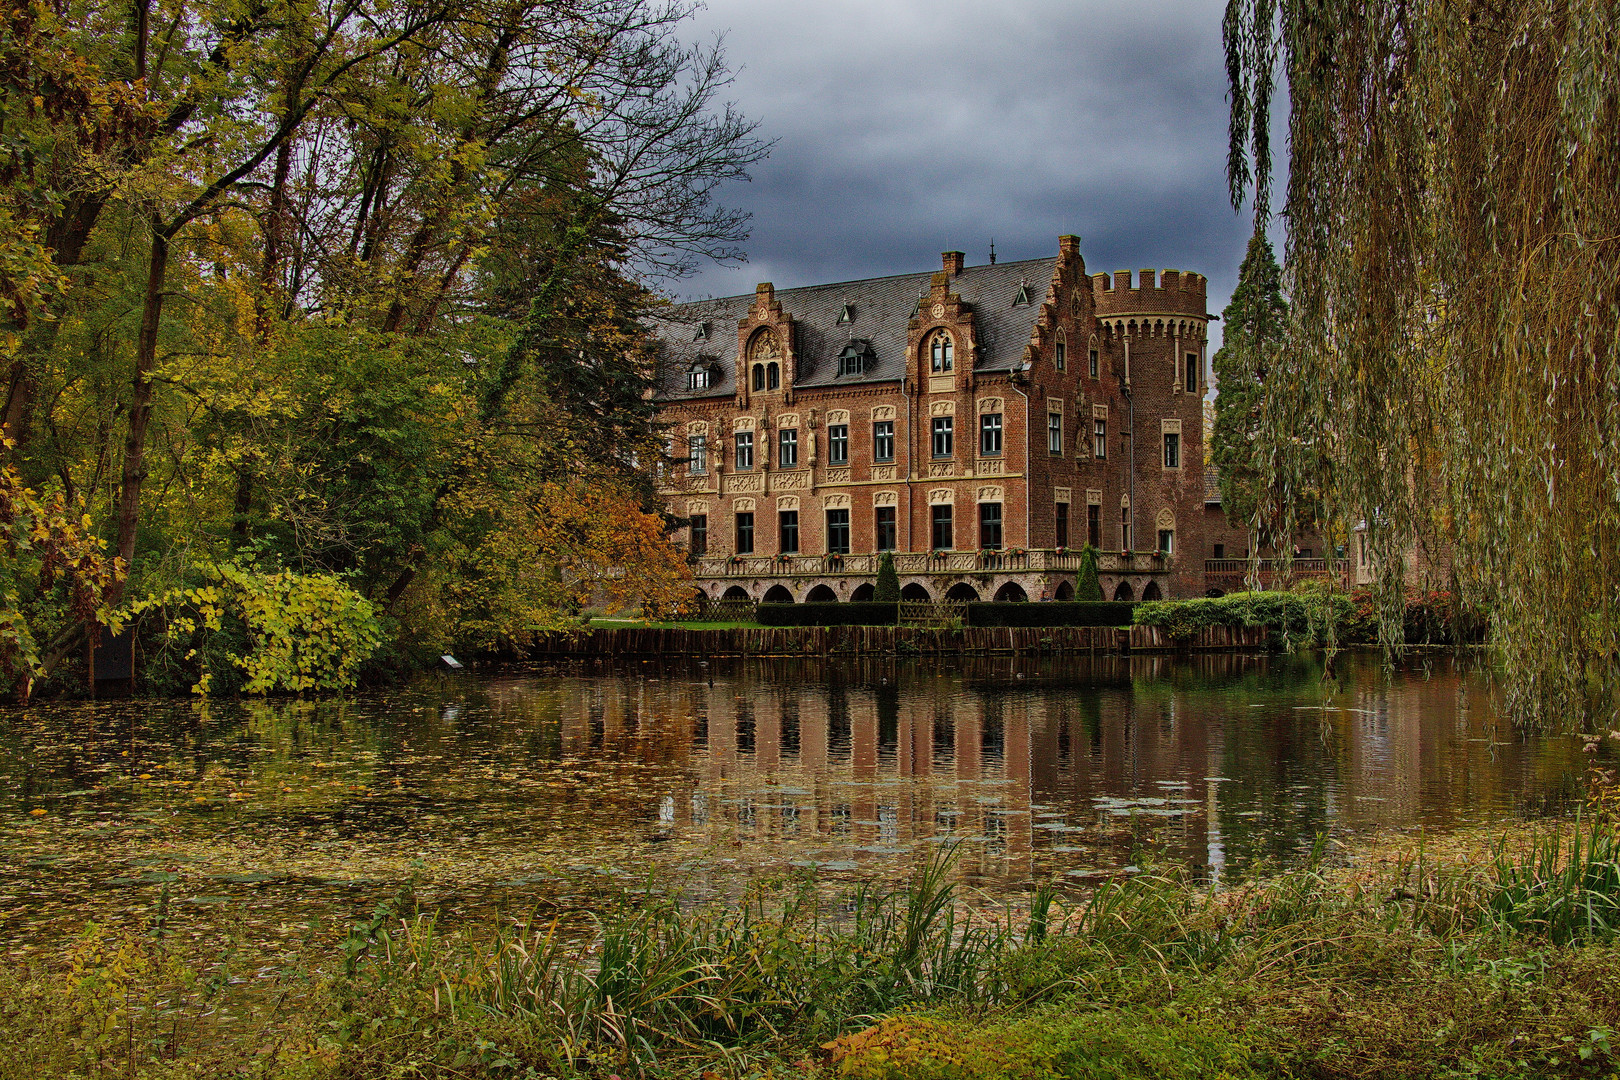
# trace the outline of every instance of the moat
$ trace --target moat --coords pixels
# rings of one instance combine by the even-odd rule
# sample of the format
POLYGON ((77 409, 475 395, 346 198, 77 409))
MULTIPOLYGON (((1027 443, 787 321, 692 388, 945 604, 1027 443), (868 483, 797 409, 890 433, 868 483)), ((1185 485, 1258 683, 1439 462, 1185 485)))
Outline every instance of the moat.
POLYGON ((421 898, 453 917, 581 911, 609 892, 674 886, 694 898, 735 894, 757 878, 811 873, 833 882, 897 879, 942 843, 960 844, 961 872, 978 897, 1021 895, 1032 880, 1058 879, 1077 888, 1150 860, 1179 864, 1222 884, 1300 858, 1320 832, 1341 840, 1382 827, 1443 829, 1554 813, 1576 800, 1586 759, 1574 737, 1524 737, 1499 717, 1487 675, 1444 654, 1387 674, 1376 655, 1340 657, 1337 682, 1323 683, 1319 660, 1260 656, 874 663, 768 661, 516 672, 425 681, 403 690, 340 701, 63 703, 0 711, 0 949, 17 956, 49 949, 88 920, 136 926, 161 910, 170 929, 200 938, 326 935, 417 876, 421 898))

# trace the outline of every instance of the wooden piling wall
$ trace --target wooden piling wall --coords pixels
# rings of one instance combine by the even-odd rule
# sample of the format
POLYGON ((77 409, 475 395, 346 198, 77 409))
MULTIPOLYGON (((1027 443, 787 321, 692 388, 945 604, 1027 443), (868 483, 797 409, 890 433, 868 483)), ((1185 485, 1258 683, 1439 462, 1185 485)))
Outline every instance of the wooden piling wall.
POLYGON ((853 655, 1029 654, 1110 654, 1130 652, 1263 651, 1269 644, 1265 627, 1205 627, 1189 640, 1171 640, 1159 627, 992 627, 941 629, 899 626, 830 626, 822 627, 698 629, 672 628, 622 628, 556 632, 536 639, 529 653, 533 659, 562 658, 853 655))

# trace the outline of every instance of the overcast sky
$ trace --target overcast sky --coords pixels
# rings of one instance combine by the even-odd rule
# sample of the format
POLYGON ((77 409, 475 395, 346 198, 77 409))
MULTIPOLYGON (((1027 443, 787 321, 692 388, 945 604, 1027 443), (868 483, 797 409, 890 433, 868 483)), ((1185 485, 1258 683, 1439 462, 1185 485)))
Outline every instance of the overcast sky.
POLYGON ((1209 311, 1220 313, 1235 282, 1250 224, 1229 205, 1225 185, 1226 103, 1220 28, 1223 0, 801 0, 709 0, 687 31, 696 38, 723 31, 736 79, 729 95, 777 146, 748 182, 725 189, 724 200, 754 213, 747 265, 709 268, 678 286, 684 297, 735 295, 767 279, 780 288, 937 268, 941 250, 963 250, 970 265, 986 262, 992 236, 1001 261, 1055 255, 1058 234, 1078 232, 1089 272, 1174 268, 1202 272, 1210 278, 1209 311))

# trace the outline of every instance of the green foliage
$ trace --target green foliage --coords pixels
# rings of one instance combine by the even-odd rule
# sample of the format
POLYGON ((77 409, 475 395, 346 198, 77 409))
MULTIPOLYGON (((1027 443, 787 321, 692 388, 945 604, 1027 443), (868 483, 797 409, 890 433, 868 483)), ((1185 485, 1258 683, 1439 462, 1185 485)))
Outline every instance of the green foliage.
POLYGON ((1233 0, 1224 25, 1231 106, 1229 174, 1235 206, 1253 185, 1258 227, 1270 223, 1272 102, 1287 87, 1286 285, 1291 305, 1289 344, 1266 380, 1267 485, 1306 476, 1344 523, 1365 523, 1385 641, 1398 641, 1408 590, 1444 587, 1489 615, 1510 709, 1520 721, 1550 727, 1608 726, 1620 693, 1620 459, 1620 418, 1613 406, 1620 381, 1620 339, 1603 329, 1620 323, 1620 177, 1620 67, 1614 60, 1615 9, 1611 5, 1545 0, 1444 3, 1233 0), (1439 556, 1437 568, 1408 561, 1420 549, 1439 556))
POLYGON ((897 603, 900 599, 900 587, 892 553, 887 551, 881 553, 873 598, 876 603, 897 603))
MULTIPOLYGON (((1236 593, 1217 598, 1143 602, 1136 605, 1135 621, 1138 625, 1162 627, 1172 638, 1186 639, 1205 627, 1267 627, 1273 647, 1284 649, 1317 645, 1330 641, 1329 629, 1349 626, 1356 613, 1355 606, 1346 594, 1310 590, 1236 593)), ((1346 640, 1342 635, 1331 640, 1346 640)))
POLYGON ((353 689, 363 666, 375 656, 385 638, 379 610, 343 580, 330 574, 256 570, 233 563, 200 570, 197 583, 139 599, 117 613, 117 622, 133 621, 141 632, 149 658, 149 677, 164 686, 186 678, 196 694, 327 691, 353 689))
POLYGON ((1250 239, 1236 287, 1222 317, 1224 339, 1212 362, 1218 386, 1211 446, 1212 463, 1219 469, 1222 509, 1232 525, 1266 535, 1278 508, 1271 506, 1261 468, 1266 454, 1263 409, 1267 369, 1274 367, 1285 338, 1288 309, 1281 292, 1281 272, 1264 231, 1258 229, 1250 239))
POLYGON ((1081 563, 1077 578, 1075 600, 1083 602, 1100 602, 1104 599, 1098 577, 1098 553, 1095 547, 1088 543, 1081 551, 1081 563))

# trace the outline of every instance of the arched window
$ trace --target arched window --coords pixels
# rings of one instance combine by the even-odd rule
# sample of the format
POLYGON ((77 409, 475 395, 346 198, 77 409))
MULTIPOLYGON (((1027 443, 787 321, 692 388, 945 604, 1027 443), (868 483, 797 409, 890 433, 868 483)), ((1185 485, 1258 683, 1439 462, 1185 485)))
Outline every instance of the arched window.
POLYGON ((767 365, 766 388, 773 390, 779 388, 780 384, 780 369, 778 363, 772 362, 767 365))
POLYGON ((752 371, 752 388, 757 391, 765 389, 765 367, 761 364, 754 364, 752 371))
POLYGON ((1066 371, 1066 338, 1060 330, 1055 343, 1054 357, 1056 370, 1060 372, 1066 371))
POLYGON ((931 341, 930 348, 931 370, 937 373, 945 373, 954 371, 954 346, 953 339, 947 331, 941 330, 935 333, 931 341))

